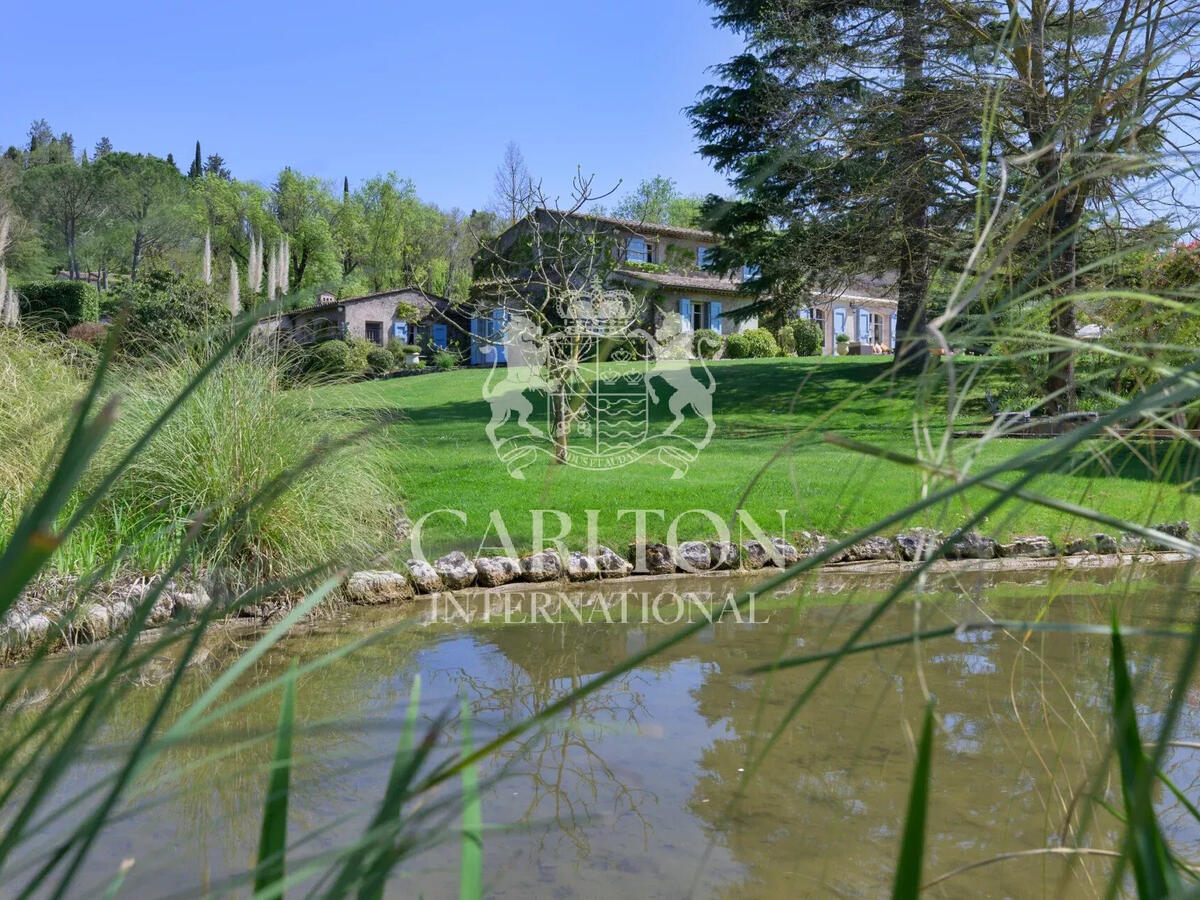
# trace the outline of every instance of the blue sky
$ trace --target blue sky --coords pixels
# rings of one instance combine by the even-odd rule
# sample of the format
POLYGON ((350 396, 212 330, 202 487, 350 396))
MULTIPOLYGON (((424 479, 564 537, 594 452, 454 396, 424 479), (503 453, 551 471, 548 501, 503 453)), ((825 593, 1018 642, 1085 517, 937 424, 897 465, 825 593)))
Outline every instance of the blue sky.
POLYGON ((89 148, 105 134, 117 149, 173 155, 186 168, 198 138, 204 153, 220 152, 236 176, 268 183, 283 164, 337 181, 347 174, 352 182, 389 170, 413 179, 423 200, 466 209, 487 204, 495 168, 509 139, 520 144, 530 168, 553 192, 566 191, 577 164, 608 187, 623 178, 622 190, 658 173, 673 177, 685 192, 724 191, 724 182, 696 154, 697 143, 681 111, 712 78, 704 70, 737 52, 737 37, 712 27, 712 9, 698 0, 542 0, 341 3, 271 2, 180 4, 165 2, 72 3, 42 0, 16 4, 6 12, 4 51, 0 56, 0 146, 24 143, 30 122, 42 116, 89 148))

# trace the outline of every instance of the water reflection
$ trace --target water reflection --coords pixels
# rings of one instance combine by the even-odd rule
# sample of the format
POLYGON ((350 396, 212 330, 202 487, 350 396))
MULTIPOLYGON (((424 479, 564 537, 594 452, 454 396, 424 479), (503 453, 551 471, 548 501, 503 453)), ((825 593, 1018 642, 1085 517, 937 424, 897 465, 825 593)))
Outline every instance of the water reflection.
MULTIPOLYGON (((997 628, 854 656, 835 668, 800 715, 785 726, 783 718, 816 669, 749 676, 747 668, 782 654, 836 647, 867 613, 870 586, 821 576, 837 598, 810 585, 801 610, 780 601, 768 625, 719 624, 587 696, 545 729, 498 755, 485 775, 500 776, 484 797, 485 835, 486 867, 493 896, 726 897, 879 896, 890 882, 913 758, 910 724, 918 721, 926 690, 936 698, 939 718, 926 868, 930 877, 1004 852, 1057 845, 1084 820, 1092 846, 1114 846, 1118 826, 1087 794, 1114 799, 1114 784, 1092 781, 1106 750, 1110 675, 1107 639, 1058 633, 1012 634, 997 628), (762 768, 746 782, 747 763, 772 738, 776 741, 762 768)), ((671 632, 664 627, 544 624, 401 630, 301 682, 298 697, 302 721, 292 825, 297 836, 349 816, 322 844, 354 831, 377 800, 413 677, 422 675, 426 722, 465 695, 484 733, 530 716, 596 674, 671 632)), ((210 760, 211 745, 182 749, 161 764, 142 794, 162 801, 106 834, 93 860, 97 881, 125 854, 140 859, 128 883, 139 895, 172 892, 248 864, 254 853, 269 741, 253 741, 275 725, 276 696, 237 709, 209 739, 241 742, 224 760, 210 760)), ((1118 574, 1087 586, 1058 581, 998 588, 981 576, 932 581, 919 604, 898 604, 874 629, 879 636, 950 622, 995 617, 1031 619, 1051 608, 1053 619, 1105 622, 1115 602, 1127 623, 1161 625, 1176 619, 1179 594, 1166 573, 1130 586, 1118 574)), ((1049 859, 1007 862, 945 881, 933 896, 1090 895, 1103 890, 1106 865, 1049 859)), ((379 610, 290 639, 258 664, 247 685, 278 675, 294 657, 306 662, 386 623, 396 614, 379 610)), ((1176 647, 1140 638, 1129 645, 1147 736, 1168 699, 1176 647)), ((392 886, 395 896, 445 896, 456 884, 457 844, 431 850, 392 886)), ((156 696, 149 685, 116 708, 100 748, 127 739, 156 696)), ((1195 822, 1168 796, 1160 798, 1168 835, 1185 856, 1200 850, 1195 822)), ((1185 794, 1200 787, 1200 751, 1180 746, 1169 755, 1165 768, 1185 794)), ((1189 697, 1177 737, 1200 741, 1200 706, 1189 697)), ((203 667, 189 679, 183 700, 196 696, 212 676, 203 667)), ((73 774, 76 788, 106 769, 101 752, 94 767, 73 774)), ((213 647, 214 659, 227 658, 237 646, 213 647)))

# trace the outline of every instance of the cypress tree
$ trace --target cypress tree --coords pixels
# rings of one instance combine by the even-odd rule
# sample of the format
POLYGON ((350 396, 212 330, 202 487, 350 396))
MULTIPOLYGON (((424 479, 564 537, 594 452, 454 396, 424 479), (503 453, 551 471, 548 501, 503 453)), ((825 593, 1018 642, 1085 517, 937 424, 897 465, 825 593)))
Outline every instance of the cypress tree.
POLYGON ((203 166, 202 162, 200 142, 197 140, 195 147, 195 156, 188 173, 188 177, 193 179, 200 178, 203 174, 203 166))

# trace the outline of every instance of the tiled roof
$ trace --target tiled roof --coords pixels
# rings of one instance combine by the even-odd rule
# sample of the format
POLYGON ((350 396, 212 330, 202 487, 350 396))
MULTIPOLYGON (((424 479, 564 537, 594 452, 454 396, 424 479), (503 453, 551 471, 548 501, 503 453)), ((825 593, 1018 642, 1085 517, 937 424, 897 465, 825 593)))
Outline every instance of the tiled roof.
POLYGON ((625 278, 644 281, 668 288, 716 293, 744 293, 741 282, 727 278, 709 274, 684 274, 652 272, 619 268, 614 271, 615 275, 625 278))
POLYGON ((598 215, 581 212, 569 213, 558 211, 549 211, 562 215, 569 215, 575 218, 585 219, 625 229, 640 235, 653 235, 703 241, 717 242, 720 238, 715 234, 704 230, 598 215))
POLYGON ((444 307, 451 302, 445 298, 427 292, 417 287, 404 287, 323 303, 318 303, 311 306, 301 307, 283 312, 275 315, 288 315, 292 316, 319 313, 331 307, 343 306, 390 296, 415 293, 420 295, 434 307, 444 307))

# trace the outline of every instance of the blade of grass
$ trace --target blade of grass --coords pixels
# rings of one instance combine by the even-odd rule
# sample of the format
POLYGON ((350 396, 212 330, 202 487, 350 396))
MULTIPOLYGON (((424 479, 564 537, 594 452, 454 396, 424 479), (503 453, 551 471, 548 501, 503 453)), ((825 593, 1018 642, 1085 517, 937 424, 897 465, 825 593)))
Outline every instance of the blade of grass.
MULTIPOLYGON (((483 895, 482 817, 477 767, 472 763, 463 768, 461 773, 463 796, 460 888, 460 900, 479 900, 483 895)), ((470 706, 464 696, 462 700, 461 733, 462 753, 467 756, 473 749, 470 706)))
POLYGON ((1139 735, 1133 691, 1120 630, 1114 614, 1112 638, 1114 740, 1118 757, 1122 791, 1127 817, 1127 827, 1125 852, 1131 864, 1139 897, 1143 900, 1165 897, 1179 889, 1180 884, 1159 826, 1151 797, 1152 772, 1139 735))
POLYGON ((281 896, 285 867, 288 807, 292 758, 293 723, 295 703, 296 666, 294 662, 283 692, 274 759, 263 814, 254 889, 256 895, 263 894, 281 896))
POLYGON ((920 740, 918 746, 905 822, 892 894, 893 900, 916 900, 920 893, 929 792, 934 719, 932 699, 926 704, 920 740))

